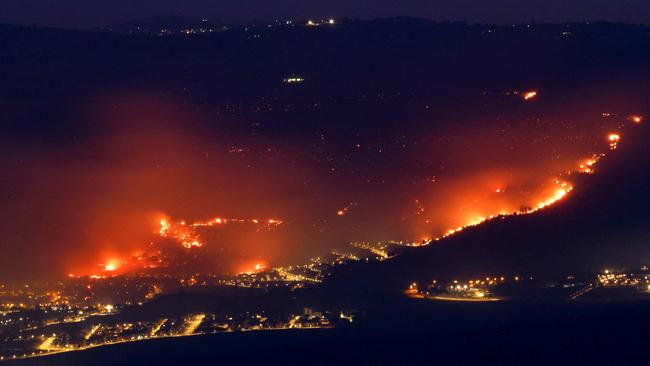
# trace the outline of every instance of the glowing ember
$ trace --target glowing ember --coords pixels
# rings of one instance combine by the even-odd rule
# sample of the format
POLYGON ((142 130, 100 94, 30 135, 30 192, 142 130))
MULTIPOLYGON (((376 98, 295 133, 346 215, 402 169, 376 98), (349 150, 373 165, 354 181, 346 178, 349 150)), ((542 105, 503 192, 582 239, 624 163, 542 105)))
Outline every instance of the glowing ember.
POLYGON ((538 94, 537 91, 528 91, 524 93, 522 97, 523 97, 524 100, 528 101, 534 99, 537 95, 538 94))
POLYGON ((615 150, 617 147, 617 145, 620 140, 620 135, 616 133, 612 133, 608 135, 608 139, 610 143, 610 148, 611 150, 615 150))
POLYGON ((579 166, 579 172, 589 174, 593 173, 593 166, 596 164, 600 157, 599 155, 593 155, 595 156, 582 162, 579 166))
POLYGON ((639 115, 633 115, 629 117, 629 121, 630 120, 635 123, 639 124, 643 121, 643 117, 639 115))
POLYGON ((341 209, 337 211, 337 215, 340 216, 345 216, 352 207, 357 205, 359 203, 355 202, 350 202, 350 203, 341 209))

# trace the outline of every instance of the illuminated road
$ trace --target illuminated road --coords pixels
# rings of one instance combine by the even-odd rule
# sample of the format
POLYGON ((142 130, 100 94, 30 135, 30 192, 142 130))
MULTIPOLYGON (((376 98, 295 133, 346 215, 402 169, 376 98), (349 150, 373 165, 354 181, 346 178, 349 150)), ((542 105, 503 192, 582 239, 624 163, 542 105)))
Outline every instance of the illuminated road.
POLYGON ((165 323, 166 323, 167 319, 163 319, 151 330, 150 335, 152 337, 154 337, 165 323))
POLYGON ((193 334, 200 325, 205 317, 205 314, 194 315, 187 323, 187 326, 183 333, 183 335, 189 335, 193 334))
POLYGON ((45 339, 37 348, 38 350, 43 351, 57 351, 61 349, 52 345, 56 338, 57 337, 53 336, 45 339))
POLYGON ((582 289, 571 294, 569 297, 572 300, 576 300, 580 297, 584 295, 589 292, 595 288, 595 286, 591 285, 588 286, 582 289))
POLYGON ((85 336, 85 340, 89 340, 94 334, 101 326, 102 325, 94 325, 85 336))
MULTIPOLYGON (((76 352, 112 345, 117 345, 127 343, 147 341, 151 340, 169 338, 175 338, 207 335, 203 333, 194 333, 186 334, 189 328, 186 328, 185 332, 178 334, 172 334, 157 336, 146 337, 135 339, 128 339, 108 341, 104 343, 94 344, 78 347, 74 347, 64 348, 51 345, 57 337, 49 337, 42 343, 38 346, 38 350, 42 351, 42 353, 37 353, 27 354, 10 358, 5 358, 0 361, 8 360, 25 359, 48 356, 58 354, 69 352, 76 352)), ((286 325, 273 328, 252 328, 238 330, 242 332, 273 331, 300 330, 327 329, 334 329, 333 325, 305 326, 292 326, 286 325)), ((206 315, 201 314, 193 317, 191 321, 192 327, 197 320, 196 327, 192 331, 196 330, 206 315), (201 317, 200 321, 196 318, 201 317)), ((219 333, 230 333, 234 330, 228 330, 219 333)))

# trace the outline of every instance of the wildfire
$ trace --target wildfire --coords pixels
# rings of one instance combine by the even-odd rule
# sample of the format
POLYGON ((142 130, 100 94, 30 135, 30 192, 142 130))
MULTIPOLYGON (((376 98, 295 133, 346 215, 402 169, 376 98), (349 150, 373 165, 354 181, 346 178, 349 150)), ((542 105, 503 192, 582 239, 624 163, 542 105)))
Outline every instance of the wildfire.
POLYGON ((203 245, 198 235, 193 228, 187 225, 183 220, 178 223, 172 223, 165 218, 161 218, 160 223, 159 236, 172 238, 180 242, 185 248, 200 247, 203 245))
MULTIPOLYGON (((422 246, 432 243, 488 221, 502 218, 511 214, 517 215, 530 214, 548 207, 566 198, 573 189, 572 185, 561 177, 547 183, 543 194, 536 193, 533 197, 522 197, 517 184, 501 176, 497 177, 491 176, 482 183, 479 194, 464 195, 457 200, 461 213, 452 214, 451 224, 437 229, 445 229, 434 233, 418 231, 418 237, 422 246), (521 200, 522 206, 513 205, 514 196, 521 200), (480 199, 487 199, 490 207, 481 204, 480 199)), ((161 237, 173 239, 187 249, 197 248, 205 245, 201 231, 226 225, 248 225, 258 229, 270 230, 284 224, 283 220, 275 218, 234 218, 219 216, 193 222, 177 221, 165 216, 159 218, 157 227, 152 229, 161 237)), ((108 278, 124 272, 132 263, 124 261, 107 261, 94 271, 93 278, 108 278)), ((595 165, 604 154, 598 154, 585 159, 573 161, 571 172, 593 173, 595 165)), ((265 263, 248 263, 240 269, 239 273, 254 274, 267 270, 265 263)), ((605 136, 611 150, 616 149, 624 130, 617 130, 605 136)), ((337 217, 344 217, 356 206, 357 202, 351 202, 339 209, 330 211, 330 216, 335 212, 337 217)), ((425 215, 425 206, 416 198, 416 215, 425 215)), ((526 101, 537 97, 537 91, 529 91, 520 95, 526 101)), ((628 119, 635 123, 641 123, 643 116, 633 115, 628 119)), ((420 222, 430 217, 419 218, 420 222)), ((75 278, 76 274, 70 274, 70 278, 75 278)), ((472 190, 477 185, 471 184, 472 190)))
MULTIPOLYGON (((556 178, 553 183, 557 187, 547 199, 539 201, 535 207, 530 207, 515 214, 530 214, 550 206, 563 199, 573 190, 573 186, 569 183, 556 178)), ((507 215, 507 213, 502 213, 498 215, 492 215, 485 217, 476 217, 468 220, 467 224, 448 230, 441 236, 422 243, 421 245, 427 245, 432 242, 437 241, 455 234, 469 227, 475 226, 498 217, 507 215)), ((577 171, 589 174, 593 173, 593 168, 596 164, 605 154, 595 154, 590 158, 583 161, 579 164, 577 171)), ((609 133, 607 138, 611 150, 615 150, 621 139, 620 133, 609 133)), ((631 116, 630 118, 633 122, 638 123, 642 120, 641 116, 631 116), (634 117, 638 117, 636 120, 634 117)), ((503 192, 503 188, 497 188, 494 192, 499 193, 503 192)))
POLYGON ((251 263, 246 265, 242 267, 238 273, 241 274, 249 274, 247 275, 256 274, 264 271, 267 269, 267 265, 263 263, 259 262, 254 262, 256 263, 251 263))
POLYGON ((171 229, 171 225, 166 219, 162 218, 161 220, 160 218, 160 228, 159 232, 161 236, 166 236, 170 229, 171 229))
MULTIPOLYGON (((534 207, 528 208, 522 211, 517 212, 516 214, 530 214, 536 212, 549 206, 564 198, 567 194, 573 190, 573 187, 567 182, 555 179, 553 183, 557 186, 549 198, 541 201, 534 207)), ((494 214, 487 216, 481 216, 470 218, 466 224, 446 231, 443 235, 432 239, 428 239, 417 246, 427 245, 435 241, 438 241, 458 233, 468 228, 477 226, 485 222, 501 217, 507 216, 509 213, 500 213, 498 214, 494 214)), ((501 189, 497 189, 497 194, 501 189)))
POLYGON ((185 248, 190 249, 194 247, 202 247, 204 244, 197 231, 197 228, 206 227, 211 227, 229 224, 252 224, 265 229, 270 229, 282 225, 285 221, 278 219, 268 219, 264 220, 254 219, 244 219, 216 217, 205 221, 199 221, 189 224, 184 221, 180 221, 176 223, 172 222, 165 218, 160 218, 160 227, 158 232, 161 237, 167 237, 172 238, 180 242, 185 248))
POLYGON ((190 225, 192 227, 209 227, 227 224, 230 223, 248 224, 252 224, 259 225, 261 221, 265 223, 262 225, 268 228, 281 225, 283 222, 282 220, 274 219, 263 220, 255 219, 240 219, 234 218, 226 219, 228 218, 215 217, 217 218, 210 219, 206 221, 201 221, 195 222, 190 225))

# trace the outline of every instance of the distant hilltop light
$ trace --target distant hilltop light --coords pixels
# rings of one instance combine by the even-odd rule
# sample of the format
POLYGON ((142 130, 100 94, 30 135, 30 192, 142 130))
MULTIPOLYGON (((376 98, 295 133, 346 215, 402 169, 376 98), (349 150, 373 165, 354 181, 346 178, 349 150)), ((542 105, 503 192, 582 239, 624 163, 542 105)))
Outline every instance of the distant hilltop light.
POLYGON ((317 21, 311 20, 307 20, 305 24, 308 26, 314 26, 312 27, 318 26, 324 24, 332 25, 336 24, 336 22, 334 18, 330 18, 328 19, 322 19, 317 21))
POLYGON ((291 77, 283 79, 284 82, 287 83, 291 84, 296 83, 300 83, 304 81, 304 78, 300 77, 291 77))

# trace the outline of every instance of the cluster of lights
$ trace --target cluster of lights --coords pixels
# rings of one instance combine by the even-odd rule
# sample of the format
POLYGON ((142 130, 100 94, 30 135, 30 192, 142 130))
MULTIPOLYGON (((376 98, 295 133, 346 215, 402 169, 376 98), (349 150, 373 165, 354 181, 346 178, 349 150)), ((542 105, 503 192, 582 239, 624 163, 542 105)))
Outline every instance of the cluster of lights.
MULTIPOLYGON (((430 298, 444 300, 486 301, 494 301, 499 299, 491 296, 489 288, 503 284, 508 280, 505 276, 495 277, 488 276, 484 279, 474 279, 466 282, 455 280, 444 286, 445 292, 443 293, 438 292, 441 287, 438 286, 438 281, 434 280, 428 285, 426 290, 420 290, 416 282, 410 283, 404 293, 410 297, 417 298, 430 298)), ((522 278, 518 276, 514 276, 512 281, 519 282, 522 278)))
POLYGON ((598 282, 601 286, 636 286, 642 284, 650 285, 650 276, 646 275, 639 276, 622 272, 613 272, 609 270, 605 270, 604 273, 599 274, 597 278, 598 282))
POLYGON ((388 245, 387 243, 378 243, 374 245, 366 242, 353 242, 349 245, 360 249, 367 250, 376 255, 378 260, 382 260, 389 259, 390 257, 388 245))
POLYGON ((327 19, 329 20, 323 20, 319 22, 316 22, 312 20, 308 20, 306 23, 307 26, 318 26, 321 24, 326 24, 333 25, 337 22, 332 18, 327 19))
MULTIPOLYGON (((247 314, 240 317, 232 324, 234 316, 224 316, 224 322, 216 322, 217 318, 214 314, 198 314, 188 315, 176 320, 164 318, 154 322, 140 322, 132 323, 128 322, 113 324, 96 324, 87 329, 83 335, 82 340, 75 343, 68 343, 70 339, 70 334, 52 333, 46 333, 38 335, 31 335, 30 339, 37 339, 41 341, 33 345, 33 352, 6 357, 12 359, 23 359, 56 353, 85 350, 105 345, 116 344, 159 338, 188 336, 207 333, 206 328, 211 328, 212 333, 230 331, 234 329, 249 330, 265 330, 299 328, 333 328, 330 319, 321 312, 306 308, 303 313, 298 315, 290 314, 285 318, 270 319, 270 317, 258 314, 247 314)), ((352 322, 353 315, 341 312, 332 316, 352 322)), ((5 356, 0 356, 0 360, 4 360, 5 356)), ((22 339, 22 335, 17 338, 22 339)))
POLYGON ((609 144, 611 150, 615 150, 617 148, 618 142, 619 142, 621 138, 619 134, 617 133, 610 133, 607 137, 609 144))
POLYGON ((304 78, 300 77, 288 77, 290 78, 285 78, 283 81, 286 83, 292 84, 296 83, 300 83, 304 81, 304 78))

